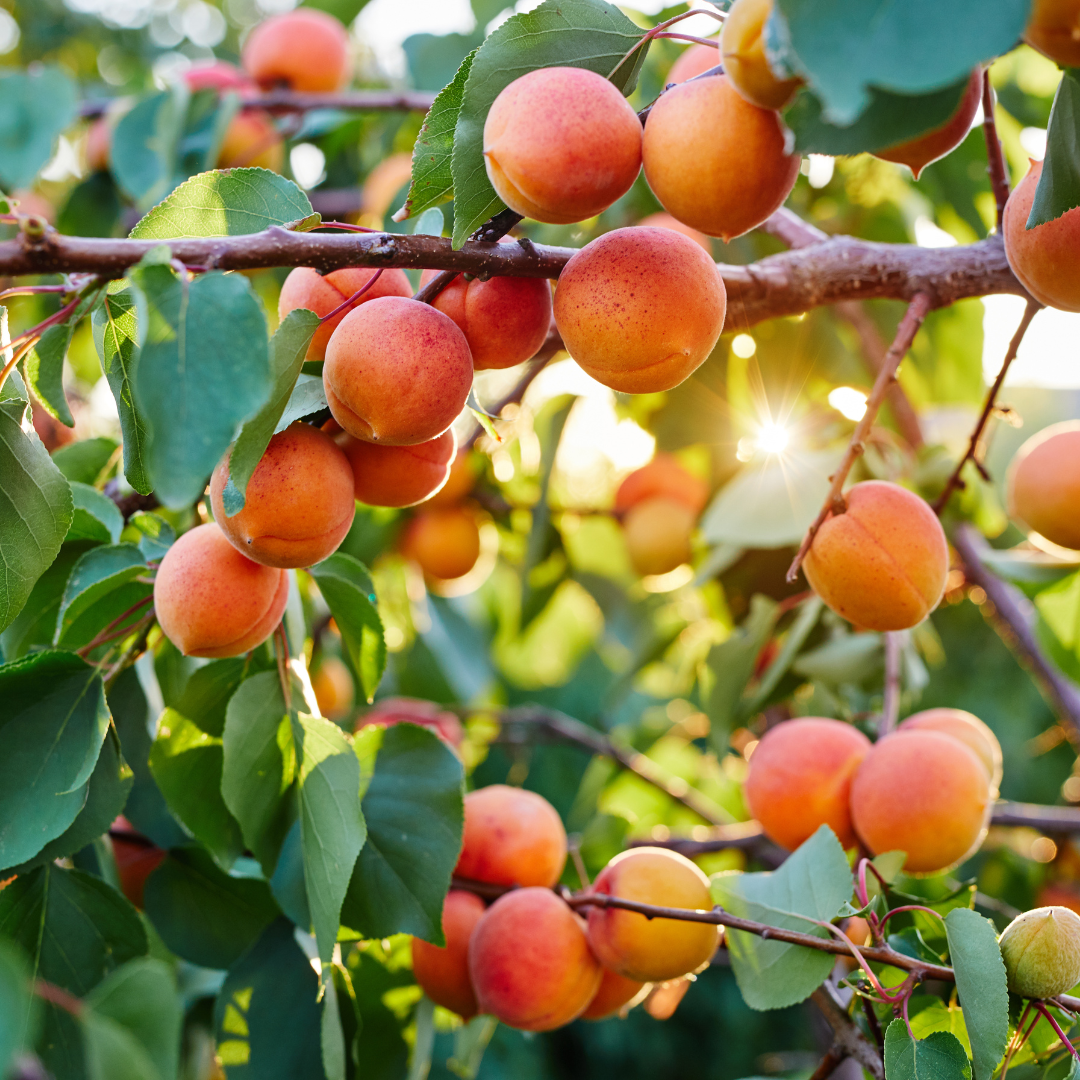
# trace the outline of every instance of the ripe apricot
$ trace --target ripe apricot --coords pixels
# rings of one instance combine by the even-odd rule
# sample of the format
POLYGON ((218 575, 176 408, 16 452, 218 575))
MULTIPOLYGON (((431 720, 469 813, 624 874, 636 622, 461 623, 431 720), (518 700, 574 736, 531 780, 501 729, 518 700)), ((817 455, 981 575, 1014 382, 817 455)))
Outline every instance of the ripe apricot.
POLYGON ((681 83, 701 75, 706 71, 722 63, 720 52, 716 47, 698 43, 691 45, 683 51, 673 64, 668 73, 666 83, 681 83))
POLYGON ((353 706, 355 698, 355 685, 349 669, 341 659, 332 655, 324 655, 312 677, 312 685, 320 711, 326 718, 335 719, 347 715, 353 706))
POLYGON ((121 889, 125 897, 138 909, 144 908, 144 889, 147 878, 164 860, 167 853, 136 831, 122 815, 110 826, 109 835, 121 889))
POLYGON ((614 1015, 639 994, 645 984, 639 981, 629 979, 605 968, 602 975, 601 983, 589 1005, 581 1015, 581 1019, 590 1020, 601 1020, 614 1015))
POLYGON ((602 969, 590 949, 582 919, 549 888, 531 887, 511 891, 495 901, 476 926, 469 947, 469 969, 480 1012, 490 1014, 509 1026, 528 1031, 548 1031, 570 1022, 586 1009, 600 985, 602 969))
POLYGON ((948 545, 941 525, 926 501, 896 484, 882 481, 867 481, 854 485, 846 494, 846 512, 828 517, 817 533, 802 566, 809 584, 831 609, 858 626, 877 631, 901 630, 918 624, 937 606, 944 592, 948 566, 948 545))
POLYGON ((683 467, 673 455, 659 452, 651 461, 628 474, 620 484, 615 494, 614 507, 615 514, 622 514, 644 500, 662 496, 682 503, 696 513, 700 513, 707 501, 709 490, 706 483, 683 467))
POLYGON ((664 208, 685 224, 726 242, 760 225, 783 204, 799 176, 800 155, 786 152, 784 130, 777 112, 753 106, 734 89, 726 75, 700 77, 666 92, 655 103, 646 122, 643 140, 643 163, 648 183, 664 208))
MULTIPOLYGON (((709 962, 720 942, 717 925, 662 918, 648 919, 639 913, 613 908, 590 907, 588 917, 589 942, 600 963, 626 978, 646 982, 661 982, 691 973, 709 962)), ((713 906, 707 877, 692 861, 674 852, 654 847, 638 847, 620 853, 601 871, 593 885, 593 892, 659 906, 711 911, 713 906)))
POLYGON ((871 748, 870 740, 851 724, 824 718, 807 717, 780 723, 765 734, 751 755, 744 793, 748 807, 769 838, 788 850, 795 850, 824 824, 830 827, 845 848, 853 847, 855 839, 849 808, 849 799, 852 777, 871 748))
POLYGON ((1023 36, 1027 43, 1063 67, 1080 67, 1080 4, 1075 0, 1034 0, 1028 23, 1023 36))
POLYGON ((768 61, 764 37, 765 25, 773 11, 773 0, 735 0, 728 13, 722 33, 721 48, 724 71, 734 88, 749 102, 761 108, 779 110, 788 105, 803 82, 799 77, 780 78, 774 72, 768 61))
POLYGON ((498 94, 490 109, 484 126, 483 149, 488 177, 500 198, 514 211, 537 221, 560 224, 576 222, 599 214, 629 190, 641 169, 641 122, 620 91, 606 79, 586 69, 574 67, 553 67, 535 70, 513 81, 498 94))
POLYGON ((661 211, 648 215, 636 223, 640 227, 665 228, 682 234, 701 246, 711 257, 712 251, 710 239, 697 230, 686 225, 665 211, 661 211))
POLYGON ((932 730, 899 730, 879 740, 862 761, 851 784, 850 810, 855 832, 874 855, 898 849, 907 853, 904 869, 910 873, 931 873, 957 864, 977 849, 985 833, 992 800, 990 787, 983 763, 967 745, 948 735, 932 730))
POLYGON ((284 142, 271 116, 262 109, 244 109, 234 116, 227 128, 219 150, 217 167, 221 169, 248 167, 259 167, 280 173, 284 164, 284 142))
POLYGON ((87 167, 90 172, 103 171, 109 169, 112 137, 112 129, 107 117, 101 116, 94 120, 87 132, 85 147, 85 155, 87 167))
POLYGON ((1066 907, 1043 907, 1024 912, 1013 920, 1000 935, 999 944, 1006 971, 1008 986, 1013 993, 1028 999, 1043 999, 1066 993, 1080 981, 1080 916, 1066 907))
POLYGON ((428 500, 428 505, 432 507, 453 506, 465 499, 473 490, 476 480, 476 473, 472 456, 468 449, 462 448, 452 462, 448 479, 443 487, 428 500))
POLYGON ((505 785, 492 785, 469 792, 464 799, 463 848, 454 873, 462 877, 494 884, 551 887, 559 881, 567 854, 567 836, 556 809, 543 797, 533 792, 505 785))
POLYGON ((442 914, 442 928, 446 943, 444 947, 439 947, 414 937, 411 944, 413 971, 418 984, 432 1001, 456 1013, 466 1020, 476 1015, 478 1009, 476 997, 469 975, 468 956, 470 939, 477 924, 485 913, 485 903, 474 894, 460 890, 451 890, 445 898, 442 914))
POLYGON ((900 730, 933 730, 957 739, 969 747, 983 764, 995 796, 1003 775, 1003 758, 1001 746, 993 731, 979 718, 968 712, 953 708, 941 707, 922 711, 906 718, 899 726, 900 730))
POLYGON ((229 478, 228 455, 220 462, 211 479, 210 492, 215 519, 228 540, 241 552, 263 565, 287 568, 309 567, 336 551, 351 526, 355 512, 353 474, 347 457, 329 436, 313 426, 298 421, 273 436, 248 483, 244 507, 235 516, 227 516, 222 497, 229 478))
POLYGON ((336 440, 348 459, 353 470, 355 498, 371 506, 390 507, 407 507, 428 499, 443 487, 450 475, 457 442, 451 428, 434 439, 410 446, 385 446, 357 439, 343 432, 336 440))
POLYGON ((1010 516, 1053 543, 1065 548, 1080 549, 1080 515, 1076 512, 1080 502, 1080 421, 1066 421, 1045 428, 1026 441, 1014 457, 1007 476, 1007 499, 1010 516))
POLYGON ((479 526, 475 512, 469 506, 449 506, 422 510, 414 515, 402 534, 400 548, 403 555, 418 564, 427 577, 442 580, 450 580, 464 576, 474 567, 480 555, 481 544, 479 526))
POLYGON ((473 371, 471 353, 463 333, 449 317, 428 305, 398 296, 383 296, 362 304, 346 314, 332 335, 326 349, 323 378, 327 401, 336 420, 352 436, 389 445, 413 445, 431 440, 448 429, 464 407, 471 388, 473 371))
POLYGON ((710 354, 722 332, 726 310, 726 291, 718 269, 707 254, 693 241, 668 229, 629 227, 602 234, 571 257, 560 275, 554 301, 554 318, 568 352, 588 374, 611 388, 625 393, 651 393, 671 389, 686 379, 710 354))
POLYGON ((288 597, 288 576, 284 570, 261 565, 242 555, 215 523, 199 526, 182 535, 164 555, 154 583, 154 608, 162 631, 184 655, 215 658, 237 656, 254 648, 268 638, 282 618, 288 597))
POLYGON ((405 152, 400 152, 391 155, 376 165, 366 177, 361 192, 361 208, 363 212, 380 219, 391 209, 392 202, 397 194, 412 177, 412 154, 405 152))
POLYGON ((462 724, 455 714, 441 709, 435 702, 403 697, 396 697, 382 700, 366 712, 357 722, 355 732, 372 723, 390 726, 400 723, 410 723, 430 728, 445 742, 455 748, 460 747, 463 737, 462 724))
POLYGON ((195 64, 183 73, 184 82, 193 93, 206 89, 212 89, 220 93, 231 90, 242 91, 252 91, 256 86, 246 73, 232 64, 219 60, 214 60, 210 62, 195 64))
POLYGON ((692 559, 692 546, 691 539, 698 514, 683 502, 668 496, 655 496, 638 502, 627 512, 622 523, 623 532, 632 566, 639 575, 664 575, 692 559))
POLYGON ((333 92, 349 84, 352 72, 348 33, 339 20, 324 12, 310 8, 302 8, 269 18, 253 28, 244 43, 241 58, 244 69, 264 89, 284 88, 304 92, 333 92))
MULTIPOLYGON (((377 271, 369 268, 347 268, 322 275, 312 268, 298 267, 289 272, 279 295, 278 312, 281 319, 297 307, 310 310, 322 318, 342 305, 367 284, 377 271)), ((366 302, 385 296, 409 297, 413 294, 405 271, 398 269, 385 269, 368 291, 348 308, 319 325, 308 348, 307 361, 323 361, 330 337, 347 314, 366 302)))

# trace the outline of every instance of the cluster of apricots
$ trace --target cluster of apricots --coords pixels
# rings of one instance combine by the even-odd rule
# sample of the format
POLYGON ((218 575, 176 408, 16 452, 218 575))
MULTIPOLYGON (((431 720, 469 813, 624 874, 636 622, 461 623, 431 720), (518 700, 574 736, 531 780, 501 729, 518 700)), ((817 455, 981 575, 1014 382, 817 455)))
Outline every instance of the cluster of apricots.
POLYGON ((912 715, 874 744, 851 724, 830 719, 809 717, 784 722, 767 731, 751 754, 745 791, 748 807, 768 837, 788 850, 794 850, 824 825, 828 825, 847 849, 859 844, 874 855, 903 850, 907 873, 932 873, 956 865, 975 851, 983 840, 1002 774, 1002 752, 991 728, 967 711, 939 707, 912 715))
POLYGON ((445 897, 442 924, 446 944, 441 948, 415 938, 411 946, 415 979, 431 1000, 467 1019, 479 1013, 490 1014, 509 1026, 530 1031, 548 1031, 580 1018, 598 1020, 626 1010, 647 996, 650 985, 677 980, 707 965, 719 944, 718 927, 697 922, 646 918, 639 913, 588 903, 590 897, 611 897, 668 907, 702 910, 712 909, 708 880, 699 868, 679 854, 652 847, 631 848, 612 859, 586 891, 569 903, 556 890, 567 857, 567 836, 557 812, 541 795, 496 784, 466 794, 463 848, 455 872, 458 886, 480 883, 476 892, 457 886, 445 897), (501 886, 507 890, 490 904, 477 893, 497 892, 501 886))

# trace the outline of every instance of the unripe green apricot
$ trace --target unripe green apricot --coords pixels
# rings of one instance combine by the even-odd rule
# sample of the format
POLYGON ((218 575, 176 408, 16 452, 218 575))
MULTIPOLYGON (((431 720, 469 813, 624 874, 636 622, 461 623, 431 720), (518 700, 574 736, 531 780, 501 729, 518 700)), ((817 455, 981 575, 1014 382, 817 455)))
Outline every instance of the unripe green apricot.
POLYGON ((1054 906, 1034 909, 1021 914, 1001 933, 999 944, 1006 968, 1009 990, 1024 998, 1045 999, 1064 993, 1080 982, 1080 916, 1065 907, 1054 906))

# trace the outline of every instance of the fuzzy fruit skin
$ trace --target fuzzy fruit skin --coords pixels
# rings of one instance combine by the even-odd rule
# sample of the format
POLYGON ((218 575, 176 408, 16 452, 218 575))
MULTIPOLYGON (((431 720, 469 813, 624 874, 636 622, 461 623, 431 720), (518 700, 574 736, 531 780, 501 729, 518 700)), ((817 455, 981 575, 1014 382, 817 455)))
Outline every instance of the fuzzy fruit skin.
POLYGON ((457 716, 441 709, 435 702, 403 697, 382 699, 364 714, 357 722, 354 730, 358 732, 370 723, 391 726, 400 723, 410 723, 432 729, 445 743, 455 748, 460 747, 464 736, 461 723, 457 716))
MULTIPOLYGON (((719 942, 718 927, 709 924, 659 919, 649 920, 639 913, 611 908, 590 907, 588 916, 589 942, 601 964, 626 978, 644 982, 661 982, 694 972, 713 957, 719 942)), ((708 879, 698 867, 682 855, 663 849, 641 846, 621 853, 611 860, 594 882, 593 892, 660 906, 709 910, 713 908, 708 879)))
POLYGON ((496 98, 484 123, 483 144, 487 174, 498 195, 513 211, 538 221, 561 224, 577 222, 601 213, 630 189, 641 167, 641 124, 635 112, 617 88, 605 78, 581 67, 553 67, 535 70, 511 82, 496 98))
POLYGON ((468 505, 423 509, 414 515, 404 530, 400 542, 400 550, 405 557, 417 563, 427 577, 439 580, 450 580, 462 577, 472 570, 480 556, 481 546, 479 526, 475 512, 468 505))
POLYGON ((783 128, 778 113, 749 104, 732 86, 728 78, 718 74, 682 84, 663 94, 653 107, 646 122, 643 140, 643 163, 648 183, 665 209, 687 225, 726 242, 757 227, 783 204, 799 176, 800 155, 786 153, 783 128))
POLYGON ((431 440, 447 430, 464 408, 473 380, 472 358, 465 336, 450 318, 426 304, 402 297, 384 296, 364 303, 346 314, 332 335, 326 349, 323 379, 329 408, 342 428, 355 437, 388 445, 413 445, 431 440))
POLYGON ((243 510, 231 517, 226 515, 223 497, 229 474, 228 455, 220 462, 211 479, 210 490, 214 517, 227 539, 241 552, 262 565, 285 568, 308 567, 332 555, 347 534, 355 514, 353 473, 347 457, 329 436, 313 426, 298 421, 273 436, 249 481, 243 510))
POLYGON ((726 291, 717 267, 701 248, 686 237, 667 229, 631 227, 608 232, 585 246, 568 261, 559 278, 554 303, 555 321, 568 351, 586 372, 614 390, 629 393, 650 393, 671 389, 686 379, 712 352, 723 328, 726 311, 726 291))
POLYGON ((613 971, 604 968, 599 988, 580 1018, 587 1020, 602 1020, 617 1014, 622 1007, 635 998, 646 983, 635 980, 627 979, 613 971))
POLYGON ((1004 962, 1010 991, 1024 998, 1043 999, 1066 993, 1080 981, 1080 916, 1066 907, 1042 907, 1025 912, 1012 921, 1001 934, 999 944, 1004 962))
POLYGON ((530 1031, 550 1031, 572 1021, 586 1009, 599 987, 603 971, 589 947, 582 919, 550 889, 531 887, 513 891, 496 900, 476 926, 469 947, 469 969, 481 1012, 493 1015, 508 1026, 530 1031))
POLYGON ((352 71, 348 33, 339 20, 326 13, 308 7, 265 19, 252 30, 244 42, 241 58, 244 69, 264 89, 284 88, 304 92, 332 92, 343 88, 351 79, 352 71))
POLYGON ((1010 516, 1055 544, 1070 549, 1080 549, 1080 515, 1076 512, 1080 502, 1080 421, 1066 421, 1046 427, 1024 443, 1013 459, 1007 475, 1007 501, 1010 516))
POLYGON ((867 481, 854 485, 845 495, 847 512, 828 517, 817 533, 802 566, 809 584, 830 608, 855 625, 877 631, 901 630, 917 625, 936 607, 944 593, 949 559, 947 542, 940 522, 924 499, 895 484, 882 481, 867 481))
POLYGON ((712 252, 712 241, 702 233, 683 223, 665 211, 660 211, 649 215, 637 222, 637 227, 665 228, 680 233, 698 244, 711 258, 712 252))
POLYGON ((350 462, 354 478, 354 491, 356 499, 370 506, 387 507, 407 507, 425 501, 440 490, 449 478, 456 449, 456 441, 452 428, 430 441, 410 446, 385 446, 364 441, 343 433, 335 439, 350 462))
POLYGON ((968 712, 953 708, 941 707, 922 711, 906 718, 899 726, 899 730, 934 730, 957 739, 969 747, 981 761, 989 778, 995 797, 1003 775, 1003 756, 1000 744, 993 732, 982 720, 968 712))
POLYGON ((438 947, 414 937, 411 943, 413 970, 417 983, 431 1000, 467 1020, 479 1012, 476 997, 469 975, 468 960, 469 941, 475 928, 485 913, 484 901, 474 894, 459 890, 450 890, 444 902, 442 916, 442 927, 446 943, 445 947, 438 947))
POLYGON ((327 718, 334 719, 347 715, 352 708, 355 700, 355 685, 348 668, 342 660, 332 655, 324 655, 312 677, 312 685, 320 711, 327 718))
POLYGON ((632 567, 640 576, 666 574, 692 559, 692 535, 698 515, 682 501, 666 496, 655 496, 636 503, 626 514, 622 523, 623 532, 632 567))
POLYGON ((1023 36, 1026 42, 1062 67, 1080 67, 1080 4, 1075 0, 1034 0, 1030 17, 1023 36))
POLYGON ((459 876, 492 884, 553 887, 560 878, 567 854, 567 838, 561 819, 552 805, 537 793, 504 785, 493 785, 468 793, 464 800, 463 848, 454 874, 459 876))
POLYGON ((984 765, 970 748, 951 736, 930 730, 899 730, 879 740, 863 760, 851 784, 851 815, 856 834, 874 855, 897 849, 908 853, 904 868, 907 873, 932 873, 955 865, 977 850, 985 834, 992 802, 991 791, 984 765))
POLYGON ((217 658, 241 655, 265 641, 280 621, 288 599, 288 576, 284 570, 260 565, 238 552, 215 523, 199 526, 182 535, 164 556, 156 576, 154 588, 154 608, 163 632, 184 655, 217 658))
POLYGON ((666 84, 675 83, 681 83, 700 75, 711 68, 717 66, 722 62, 719 50, 714 47, 700 44, 692 44, 684 50, 672 65, 665 80, 666 84))
POLYGON ((284 143, 270 115, 262 110, 246 109, 238 113, 229 124, 222 141, 216 167, 223 169, 247 167, 263 168, 280 173, 284 166, 284 143))
POLYGON ((614 513, 623 514, 645 499, 663 496, 682 503, 697 514, 703 509, 708 498, 709 490, 706 483, 683 467, 674 456, 660 452, 650 462, 628 474, 619 485, 614 498, 614 513))
POLYGON ((770 839, 790 851, 796 849, 824 824, 830 827, 846 849, 856 843, 849 807, 849 799, 852 777, 871 748, 870 740, 852 725, 831 719, 807 717, 778 724, 764 735, 751 756, 744 791, 748 807, 770 839))
POLYGON ((426 501, 428 507, 441 507, 454 506, 462 502, 473 491, 476 481, 476 474, 473 459, 469 450, 461 448, 451 464, 449 476, 444 486, 426 501))
POLYGON ((803 82, 798 78, 781 79, 774 74, 768 62, 765 48, 764 29, 773 9, 773 0, 736 0, 729 10, 722 33, 721 48, 724 70, 732 85, 747 101, 761 108, 778 110, 784 108, 792 99, 803 82))

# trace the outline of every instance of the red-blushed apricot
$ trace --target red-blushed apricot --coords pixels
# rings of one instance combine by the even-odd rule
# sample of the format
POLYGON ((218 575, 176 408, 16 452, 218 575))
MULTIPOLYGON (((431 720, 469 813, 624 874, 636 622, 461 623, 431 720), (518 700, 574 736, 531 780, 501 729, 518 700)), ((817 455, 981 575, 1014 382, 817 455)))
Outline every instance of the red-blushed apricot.
POLYGON ((104 115, 94 120, 87 131, 85 147, 85 156, 88 170, 92 172, 105 170, 109 168, 111 151, 112 131, 109 121, 104 115))
POLYGON ((722 31, 721 50, 724 71, 733 86, 748 102, 765 109, 782 109, 790 102, 803 82, 799 77, 781 78, 776 75, 769 63, 765 46, 765 26, 773 10, 773 0, 735 0, 730 9, 722 31))
POLYGON ((217 658, 241 655, 267 640, 282 618, 288 598, 289 580, 285 570, 261 565, 241 554, 215 523, 200 525, 179 537, 162 559, 154 583, 154 609, 163 633, 184 655, 217 658))
POLYGON ((259 167, 280 173, 284 164, 284 142, 271 116, 261 109, 244 109, 237 114, 228 125, 219 150, 217 167, 221 169, 249 167, 259 167))
POLYGON ((861 762, 851 784, 850 807, 855 833, 874 855, 895 850, 906 852, 905 871, 909 873, 932 873, 957 864, 978 849, 986 830, 992 801, 990 785, 982 762, 965 743, 935 730, 901 729, 879 740, 861 762))
POLYGON ((472 570, 480 556, 481 544, 479 525, 476 514, 471 507, 462 505, 419 510, 410 520, 400 539, 400 549, 403 555, 419 565, 425 576, 439 580, 452 580, 463 576, 472 570))
POLYGON ((11 193, 10 198, 16 202, 19 213, 39 217, 51 223, 55 223, 56 217, 56 208, 50 199, 42 193, 29 189, 17 189, 11 193))
POLYGON ((683 502, 668 496, 655 496, 636 503, 626 514, 621 524, 631 563, 637 574, 644 575, 664 575, 692 559, 692 536, 698 514, 683 502))
POLYGON ((966 137, 981 103, 983 73, 980 67, 973 71, 964 94, 956 110, 948 120, 938 127, 916 138, 894 146, 873 152, 876 157, 908 166, 917 180, 924 167, 952 152, 966 137))
POLYGON ((640 993, 645 983, 625 978, 613 971, 603 969, 601 983, 589 1005, 581 1015, 581 1019, 590 1020, 601 1020, 616 1014, 640 993))
POLYGON ((1010 516, 1044 538, 1061 547, 1080 550, 1080 421, 1065 421, 1043 429, 1023 444, 1010 465, 1007 477, 1007 499, 1010 516))
POLYGON ((1064 907, 1080 915, 1080 890, 1073 884, 1067 884, 1063 882, 1050 882, 1042 887, 1037 894, 1036 907, 1064 907))
POLYGON ((674 1014, 682 1000, 685 996, 693 980, 689 977, 677 978, 654 986, 643 1003, 643 1007, 646 1013, 656 1020, 663 1021, 669 1019, 674 1014))
POLYGON ((244 71, 225 61, 214 60, 209 62, 194 65, 183 73, 184 82, 193 93, 202 90, 211 89, 220 93, 231 90, 240 91, 254 91, 256 87, 253 81, 244 71))
POLYGON ((939 521, 925 500, 896 484, 882 481, 867 481, 855 485, 845 494, 846 512, 829 516, 817 533, 802 566, 809 584, 829 607, 855 625, 877 631, 901 630, 917 625, 937 606, 944 592, 949 560, 947 540, 939 521))
POLYGON ((511 1027, 531 1031, 549 1031, 572 1021, 586 1009, 600 985, 602 970, 590 949, 582 919, 549 888, 531 887, 511 891, 494 902, 475 927, 469 948, 469 969, 480 1012, 489 1014, 511 1027))
POLYGON ((674 456, 659 452, 650 462, 628 474, 620 484, 615 494, 614 509, 616 514, 624 513, 637 504, 647 499, 663 496, 682 503, 698 514, 703 509, 708 498, 709 491, 707 483, 684 468, 674 456))
POLYGON ((244 42, 241 58, 244 69, 264 89, 283 88, 305 92, 333 92, 349 84, 352 72, 348 33, 339 20, 324 12, 310 8, 302 8, 269 18, 252 29, 244 42))
POLYGON ((431 440, 448 429, 464 407, 472 384, 473 367, 471 353, 463 333, 449 317, 426 304, 398 296, 380 296, 348 312, 336 328, 326 348, 323 382, 330 410, 345 431, 360 439, 392 445, 413 445, 431 440))
POLYGON ((331 437, 314 427, 299 421, 273 436, 248 483, 244 507, 231 518, 226 513, 222 496, 229 478, 228 455, 220 462, 211 478, 210 491, 215 520, 228 540, 241 552, 263 565, 287 568, 307 567, 324 559, 337 549, 351 526, 355 512, 353 473, 347 457, 331 437))
POLYGON ((401 723, 410 723, 430 728, 445 742, 455 748, 459 748, 463 740, 462 724, 456 715, 440 708, 438 704, 425 700, 401 697, 382 699, 360 717, 355 728, 357 732, 369 724, 378 724, 389 726, 401 723))
POLYGON ((456 449, 456 441, 452 428, 430 441, 409 446, 385 446, 357 439, 345 433, 338 436, 336 440, 348 459, 353 471, 356 499, 371 506, 390 507, 407 507, 426 500, 439 491, 448 480, 456 449))
POLYGON ((966 711, 945 707, 923 710, 906 718, 899 726, 900 730, 933 730, 957 739, 970 748, 982 762, 995 796, 1003 775, 1003 755, 999 741, 991 729, 981 719, 966 711))
POLYGON ((362 212, 381 219, 391 207, 393 199, 411 178, 412 172, 412 154, 401 152, 389 156, 374 167, 366 178, 361 191, 361 206, 362 212))
MULTIPOLYGON (((312 311, 321 318, 328 315, 365 287, 377 271, 369 268, 347 268, 322 275, 312 268, 298 267, 291 271, 283 284, 278 301, 279 318, 283 319, 292 309, 303 308, 312 311)), ((369 290, 349 307, 319 325, 308 348, 307 361, 320 361, 324 359, 327 345, 334 331, 347 314, 366 302, 385 296, 411 297, 412 290, 405 272, 399 269, 385 269, 369 290)))
MULTIPOLYGON (((615 908, 590 907, 588 914, 589 943, 603 966, 629 979, 645 982, 663 982, 695 971, 710 961, 720 942, 717 925, 670 919, 647 919, 641 914, 615 908)), ((649 846, 627 850, 614 857, 595 879, 593 892, 658 906, 710 911, 713 906, 707 877, 692 861, 674 852, 649 846)))
POLYGON ((1080 67, 1080 2, 1076 0, 1034 0, 1026 29, 1023 36, 1026 42, 1062 67, 1080 67))
POLYGON ((463 848, 454 873, 462 877, 493 884, 552 887, 561 876, 567 853, 567 836, 556 809, 543 797, 533 792, 505 785, 492 785, 467 793, 464 802, 463 848))
POLYGON ((352 708, 355 700, 355 686, 353 678, 346 664, 336 656, 324 655, 312 676, 312 685, 321 714, 329 719, 337 719, 348 714, 352 708))
POLYGON ((682 234, 701 246, 711 257, 712 251, 711 240, 702 233, 683 223, 665 211, 661 211, 648 215, 636 223, 640 227, 665 228, 682 234))
POLYGON ((799 176, 800 155, 786 152, 784 132, 778 113, 749 104, 731 85, 726 76, 708 76, 673 88, 657 99, 646 122, 643 140, 643 161, 647 180, 662 206, 679 220, 706 234, 722 238, 726 242, 757 227, 783 204, 799 176))
POLYGON ((453 506, 461 502, 473 491, 476 481, 476 469, 472 455, 468 449, 461 448, 451 465, 449 476, 444 486, 427 501, 427 505, 431 507, 453 506))
POLYGON ((439 947, 414 937, 411 944, 413 971, 418 984, 433 1002, 456 1013, 466 1020, 476 1015, 478 1010, 476 997, 469 975, 468 955, 470 939, 477 924, 485 913, 485 903, 474 894, 460 890, 451 890, 445 898, 442 915, 442 928, 446 943, 444 947, 439 947))
POLYGON ((1074 208, 1051 221, 1031 229, 1026 227, 1043 167, 1043 162, 1032 160, 1030 170, 1009 196, 1004 213, 1003 234, 1007 259, 1014 273, 1031 295, 1044 304, 1066 311, 1080 312, 1080 280, 1075 255, 1080 245, 1080 208, 1074 208))
POLYGON ((165 860, 166 852, 136 831, 122 815, 116 819, 108 831, 121 889, 124 895, 133 905, 141 910, 144 906, 144 889, 147 878, 165 860))
POLYGON ((683 51, 673 64, 668 73, 666 83, 681 83, 700 75, 706 71, 721 64, 721 56, 718 48, 698 43, 691 45, 683 51))
POLYGON ((807 717, 778 724, 765 734, 751 755, 744 793, 749 810, 769 838, 788 850, 795 850, 824 824, 830 827, 845 848, 853 847, 855 839, 849 808, 849 794, 853 775, 871 748, 870 740, 852 725, 831 719, 807 717))
POLYGON ((726 309, 726 292, 720 273, 710 258, 693 240, 667 229, 629 227, 602 234, 571 257, 559 277, 554 302, 555 321, 568 352, 589 375, 613 389, 628 393, 649 393, 669 390, 686 379, 708 357, 722 333, 726 309))
POLYGON ((484 126, 483 149, 488 176, 499 197, 514 211, 537 221, 561 224, 576 222, 598 215, 630 189, 641 167, 642 126, 634 110, 612 82, 584 68, 553 67, 535 70, 513 81, 499 93, 491 107, 484 126))

